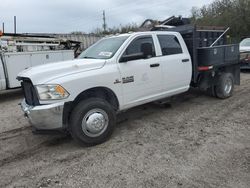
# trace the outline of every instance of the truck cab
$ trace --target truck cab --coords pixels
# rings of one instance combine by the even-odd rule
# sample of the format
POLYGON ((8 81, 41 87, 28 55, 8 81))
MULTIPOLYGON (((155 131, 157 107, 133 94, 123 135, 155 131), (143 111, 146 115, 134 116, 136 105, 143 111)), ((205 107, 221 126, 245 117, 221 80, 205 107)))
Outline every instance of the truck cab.
MULTIPOLYGON (((93 140, 99 137, 99 133, 105 129, 105 123, 109 122, 117 112, 125 110, 129 108, 174 95, 187 91, 190 86, 192 74, 192 64, 190 55, 182 37, 179 33, 173 32, 142 32, 119 35, 105 38, 86 50, 75 60, 44 65, 30 68, 20 73, 18 77, 22 82, 25 98, 22 103, 22 107, 26 115, 34 126, 39 130, 58 129, 65 128, 71 130, 73 135, 78 131, 72 130, 71 124, 79 124, 75 122, 77 118, 73 115, 80 106, 84 106, 94 99, 98 99, 99 103, 109 107, 108 112, 99 107, 92 113, 85 117, 86 122, 80 125, 82 132, 93 140), (91 126, 95 121, 98 125, 100 131, 92 130, 91 126)), ((78 140, 79 136, 74 135, 78 140)), ((87 143, 92 142, 86 139, 87 143)))

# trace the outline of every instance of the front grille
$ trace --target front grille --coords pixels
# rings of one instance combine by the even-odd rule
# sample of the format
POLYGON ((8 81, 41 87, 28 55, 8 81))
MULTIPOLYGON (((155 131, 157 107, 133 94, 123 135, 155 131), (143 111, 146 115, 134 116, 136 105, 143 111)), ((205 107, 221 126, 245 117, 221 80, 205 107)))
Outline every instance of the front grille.
POLYGON ((26 79, 24 79, 21 84, 22 86, 23 91, 25 99, 25 100, 28 105, 35 106, 39 105, 39 101, 36 90, 35 89, 31 81, 26 79))

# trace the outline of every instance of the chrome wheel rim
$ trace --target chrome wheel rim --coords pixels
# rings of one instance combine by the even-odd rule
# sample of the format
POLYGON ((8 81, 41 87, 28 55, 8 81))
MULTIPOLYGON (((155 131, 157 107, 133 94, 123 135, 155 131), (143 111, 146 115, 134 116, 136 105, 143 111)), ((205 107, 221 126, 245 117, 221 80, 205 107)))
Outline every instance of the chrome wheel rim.
POLYGON ((231 92, 232 88, 232 80, 231 79, 227 79, 226 81, 224 90, 226 94, 229 94, 231 92))
POLYGON ((82 129, 85 134, 90 137, 97 137, 104 133, 107 128, 109 123, 109 119, 107 114, 104 110, 100 109, 93 109, 86 113, 82 121, 82 129))

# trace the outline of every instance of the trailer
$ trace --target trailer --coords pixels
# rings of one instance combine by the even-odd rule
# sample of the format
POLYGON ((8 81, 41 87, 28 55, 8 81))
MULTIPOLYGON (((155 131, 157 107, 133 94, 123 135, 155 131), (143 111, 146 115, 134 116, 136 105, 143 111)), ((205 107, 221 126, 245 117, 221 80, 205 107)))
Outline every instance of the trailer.
POLYGON ((16 79, 18 73, 28 68, 44 64, 61 61, 72 60, 75 56, 80 45, 80 42, 68 41, 56 38, 44 36, 34 36, 19 34, 5 34, 0 37, 0 91, 10 89, 17 88, 21 86, 19 82, 16 79))

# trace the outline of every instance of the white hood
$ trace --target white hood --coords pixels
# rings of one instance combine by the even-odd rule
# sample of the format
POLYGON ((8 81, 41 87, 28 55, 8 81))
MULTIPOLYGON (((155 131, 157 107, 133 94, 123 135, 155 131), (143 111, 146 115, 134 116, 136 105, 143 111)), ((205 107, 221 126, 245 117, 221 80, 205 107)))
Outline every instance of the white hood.
POLYGON ((43 84, 49 81, 71 74, 88 71, 101 68, 103 67, 106 61, 105 60, 89 59, 77 59, 73 60, 67 61, 53 63, 32 67, 23 71, 18 74, 19 79, 21 77, 28 78, 32 81, 34 85, 41 84, 43 84))

